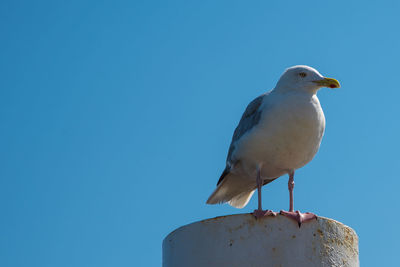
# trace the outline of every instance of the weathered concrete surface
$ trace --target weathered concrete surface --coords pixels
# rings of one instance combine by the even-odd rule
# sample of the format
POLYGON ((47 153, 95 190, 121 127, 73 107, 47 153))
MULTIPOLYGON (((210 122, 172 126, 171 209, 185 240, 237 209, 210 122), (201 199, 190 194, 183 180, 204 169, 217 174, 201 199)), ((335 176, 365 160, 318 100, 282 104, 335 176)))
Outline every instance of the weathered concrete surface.
POLYGON ((168 235, 163 242, 163 267, 234 266, 243 266, 306 267, 336 266, 359 267, 358 250, 358 238, 355 231, 339 222, 319 216, 317 220, 305 223, 299 228, 297 223, 283 216, 269 217, 257 220, 251 214, 238 214, 213 218, 190 224, 179 228, 168 235))

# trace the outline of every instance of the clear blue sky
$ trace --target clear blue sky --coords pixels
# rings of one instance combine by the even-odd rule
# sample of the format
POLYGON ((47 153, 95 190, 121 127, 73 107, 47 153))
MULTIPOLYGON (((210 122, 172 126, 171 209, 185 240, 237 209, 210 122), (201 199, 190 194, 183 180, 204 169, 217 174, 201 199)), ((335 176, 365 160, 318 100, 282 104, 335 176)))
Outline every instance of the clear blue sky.
MULTIPOLYGON (((260 94, 273 88, 281 73, 289 66, 303 64, 315 67, 324 75, 338 79, 343 87, 336 90, 323 89, 319 95, 327 120, 326 132, 320 151, 312 162, 296 173, 295 208, 336 219, 354 228, 360 237, 360 258, 362 266, 395 266, 398 262, 400 230, 398 209, 399 165, 400 60, 399 1, 329 1, 198 1, 2 1, 0 5, 0 211, 0 266, 38 266, 161 266, 161 241, 169 232, 182 225, 214 216, 253 211, 256 206, 255 198, 241 211, 227 205, 207 206, 205 202, 223 170, 227 151, 233 131, 247 103, 260 94)), ((287 177, 283 177, 263 188, 264 207, 277 210, 288 208, 287 177)))

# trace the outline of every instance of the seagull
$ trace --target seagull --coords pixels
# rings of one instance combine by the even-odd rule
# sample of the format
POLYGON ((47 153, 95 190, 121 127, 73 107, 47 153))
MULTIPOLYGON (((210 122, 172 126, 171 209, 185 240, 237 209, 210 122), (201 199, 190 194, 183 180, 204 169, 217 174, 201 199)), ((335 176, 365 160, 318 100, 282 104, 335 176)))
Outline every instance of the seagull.
POLYGON ((208 199, 206 204, 229 203, 232 207, 241 208, 246 206, 256 189, 258 190, 258 208, 253 213, 257 219, 267 216, 274 216, 278 214, 270 210, 262 210, 261 197, 261 187, 273 181, 283 175, 288 174, 289 178, 288 184, 289 194, 289 211, 281 211, 280 214, 296 221, 300 225, 317 217, 314 213, 294 211, 294 202, 293 195, 295 171, 311 161, 319 149, 325 128, 325 117, 316 93, 322 87, 339 88, 340 84, 336 79, 323 77, 315 68, 303 65, 298 65, 286 69, 277 83, 274 89, 255 98, 247 107, 239 123, 234 132, 229 149, 225 168, 217 183, 217 187, 208 199))

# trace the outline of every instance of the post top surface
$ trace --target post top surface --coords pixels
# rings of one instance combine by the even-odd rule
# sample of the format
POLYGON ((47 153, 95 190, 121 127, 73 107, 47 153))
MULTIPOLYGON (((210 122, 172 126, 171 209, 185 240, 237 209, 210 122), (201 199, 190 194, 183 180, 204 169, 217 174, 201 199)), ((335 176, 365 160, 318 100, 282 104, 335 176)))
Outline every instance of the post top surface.
MULTIPOLYGON (((261 219, 257 219, 250 213, 245 213, 241 214, 235 214, 219 216, 202 220, 185 225, 178 228, 174 230, 166 236, 164 240, 168 239, 171 236, 175 233, 179 231, 185 230, 198 225, 207 225, 230 224, 234 224, 238 223, 243 224, 248 224, 251 226, 258 224, 267 224, 277 220, 282 222, 290 220, 283 216, 279 214, 276 216, 267 216, 261 219)), ((320 216, 318 216, 316 222, 309 222, 305 223, 300 227, 306 227, 307 223, 313 225, 317 223, 321 224, 334 226, 344 228, 348 231, 358 239, 356 232, 350 227, 336 220, 320 216)), ((297 224, 293 220, 293 227, 298 228, 297 224)))

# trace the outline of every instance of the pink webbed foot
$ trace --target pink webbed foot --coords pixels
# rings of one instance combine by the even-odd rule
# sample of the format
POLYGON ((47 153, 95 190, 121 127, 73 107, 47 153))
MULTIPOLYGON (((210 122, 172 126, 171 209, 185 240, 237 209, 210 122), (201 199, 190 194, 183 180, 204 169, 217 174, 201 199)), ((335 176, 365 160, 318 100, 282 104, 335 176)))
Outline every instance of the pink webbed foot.
POLYGON ((300 228, 302 223, 310 221, 314 219, 317 219, 317 216, 314 214, 309 212, 303 213, 302 213, 299 211, 290 212, 281 210, 280 213, 282 215, 294 220, 298 223, 298 224, 300 228))
POLYGON ((264 210, 256 209, 258 210, 254 210, 253 214, 256 218, 257 219, 264 218, 262 217, 269 216, 277 216, 277 213, 272 211, 273 210, 264 210))

